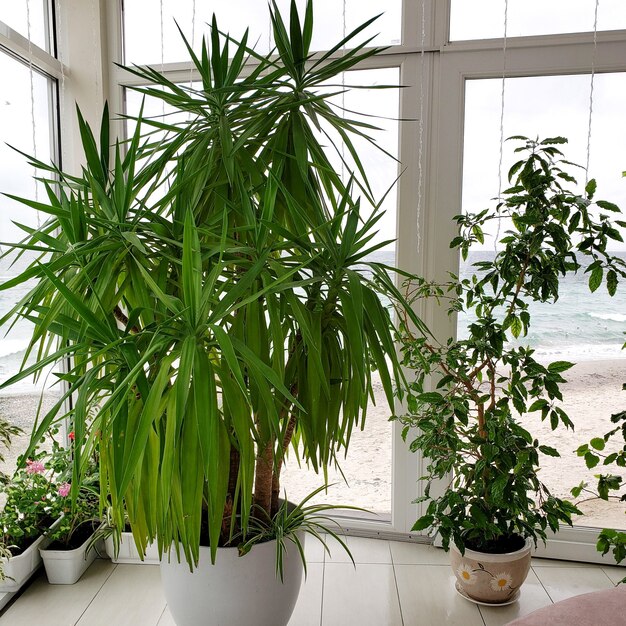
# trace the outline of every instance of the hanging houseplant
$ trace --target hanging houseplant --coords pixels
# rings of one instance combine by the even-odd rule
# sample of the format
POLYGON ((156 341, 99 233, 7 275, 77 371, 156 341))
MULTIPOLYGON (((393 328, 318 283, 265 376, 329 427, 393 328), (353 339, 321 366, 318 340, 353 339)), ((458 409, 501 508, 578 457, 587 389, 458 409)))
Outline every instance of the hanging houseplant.
MULTIPOLYGON (((394 382, 402 379, 393 342, 393 324, 380 294, 398 296, 384 268, 370 262, 368 275, 361 271, 368 254, 390 242, 371 243, 382 211, 361 208, 375 202, 351 137, 367 138, 372 127, 335 109, 330 99, 342 91, 340 74, 379 52, 353 40, 373 20, 369 20, 326 53, 311 57, 313 10, 309 0, 302 24, 293 1, 288 28, 272 1, 271 17, 276 48, 273 55, 259 55, 247 46, 220 35, 215 21, 199 55, 188 49, 199 83, 191 86, 174 84, 152 68, 126 68, 148 86, 135 89, 184 115, 138 121, 124 152, 117 144, 110 159, 108 112, 104 113, 99 142, 78 115, 86 162, 81 175, 73 176, 31 159, 41 172, 47 168, 61 183, 47 182, 48 202, 20 201, 50 216, 43 226, 28 235, 21 247, 42 253, 41 259, 2 288, 36 278, 37 284, 6 318, 25 316, 36 325, 30 351, 41 348, 38 361, 12 380, 18 380, 61 358, 72 356, 71 368, 63 377, 69 388, 55 408, 41 418, 34 440, 61 415, 62 400, 74 393, 75 472, 78 477, 93 446, 99 445, 102 506, 111 506, 114 526, 122 528, 127 514, 140 554, 155 540, 165 561, 184 561, 187 570, 219 561, 218 548, 255 553, 257 541, 273 538, 275 560, 257 579, 291 568, 283 558, 301 559, 303 529, 316 533, 325 507, 280 505, 280 474, 284 456, 293 443, 313 470, 324 473, 348 447, 352 430, 363 425, 372 391, 371 370, 377 368, 389 405, 393 406, 394 382), (331 132, 344 142, 354 173, 345 184, 327 152, 331 132)), ((235 602, 219 598, 209 609, 214 616, 221 605, 231 623, 239 623, 232 613, 239 605, 255 605, 255 598, 239 592, 235 602)))
POLYGON ((412 299, 431 298, 447 302, 448 313, 467 313, 467 336, 440 342, 430 333, 412 329, 407 319, 401 338, 405 364, 417 372, 408 399, 409 414, 403 418, 405 438, 411 434, 411 450, 421 450, 428 461, 424 494, 418 501, 428 502, 425 514, 418 519, 413 530, 431 529, 440 535, 444 549, 452 548, 453 567, 462 593, 478 601, 502 604, 514 599, 530 567, 530 553, 533 542, 546 539, 546 530, 557 531, 561 523, 571 524, 571 516, 579 512, 573 504, 554 496, 541 480, 541 455, 559 457, 557 449, 540 444, 520 421, 523 415, 536 412, 554 428, 574 426, 561 406, 563 375, 573 364, 562 360, 545 365, 535 359, 534 350, 518 341, 531 327, 531 302, 547 306, 559 298, 560 278, 583 269, 589 276, 589 288, 594 292, 605 280, 609 294, 614 295, 619 279, 625 277, 624 261, 606 251, 610 241, 622 241, 621 235, 609 215, 620 211, 613 203, 593 200, 597 183, 589 180, 583 198, 563 186, 576 181, 564 168, 567 164, 557 146, 567 141, 557 137, 540 142, 517 137, 523 143, 516 151, 525 154, 509 171, 510 186, 495 209, 456 217, 461 232, 450 245, 459 248, 465 260, 472 244, 483 243, 486 225, 501 219, 506 230, 493 259, 476 262, 471 277, 441 285, 420 279, 407 282, 407 291, 412 299), (410 426, 420 430, 413 438, 410 426))

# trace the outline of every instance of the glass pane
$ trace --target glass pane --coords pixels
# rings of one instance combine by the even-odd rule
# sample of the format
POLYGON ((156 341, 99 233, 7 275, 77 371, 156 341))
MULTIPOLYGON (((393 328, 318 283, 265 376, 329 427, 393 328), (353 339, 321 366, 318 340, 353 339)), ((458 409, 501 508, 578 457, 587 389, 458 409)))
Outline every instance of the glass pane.
MULTIPOLYGON (((348 458, 340 461, 345 480, 339 471, 330 472, 329 482, 334 485, 326 495, 320 495, 316 500, 363 507, 389 517, 391 510, 391 460, 392 424, 388 421, 389 412, 379 378, 373 373, 376 406, 370 404, 365 430, 353 432, 348 458)), ((354 118, 353 110, 375 117, 358 118, 378 127, 382 130, 375 133, 377 144, 392 155, 398 154, 398 124, 399 96, 398 89, 356 89, 334 99, 333 105, 347 109, 349 117, 354 118)), ((393 184, 398 174, 398 163, 364 140, 354 141, 376 198, 382 198, 393 184)), ((323 483, 323 477, 303 467, 299 468, 295 457, 291 455, 284 466, 282 474, 282 488, 287 490, 291 500, 299 501, 323 483)), ((398 85, 399 73, 397 68, 349 72, 345 78, 345 84, 372 87, 378 85, 398 85)), ((372 244, 395 239, 396 227, 396 192, 394 187, 384 200, 385 217, 378 223, 379 231, 372 244)), ((322 144, 336 146, 329 153, 334 167, 342 172, 342 158, 350 164, 349 154, 343 149, 340 139, 331 135, 322 144)), ((395 244, 391 243, 373 254, 371 259, 392 265, 395 260, 395 244)), ((144 116, 171 115, 171 110, 163 107, 161 103, 149 98, 145 101, 144 116)), ((132 115, 139 112, 142 96, 128 89, 126 96, 127 112, 132 115)), ((363 212, 368 215, 373 208, 363 201, 363 212)), ((347 179, 347 168, 343 172, 347 179)))
MULTIPOLYGON (((542 478, 556 496, 571 498, 570 489, 584 480, 594 485, 594 475, 604 469, 587 470, 584 461, 573 452, 593 437, 601 436, 611 429, 610 416, 624 409, 622 385, 626 380, 626 351, 622 350, 626 318, 626 289, 619 289, 612 299, 603 287, 592 295, 587 288, 588 274, 581 273, 563 280, 560 299, 554 304, 531 306, 531 331, 527 340, 536 350, 535 356, 545 363, 566 359, 577 364, 563 375, 569 383, 563 388, 564 408, 576 426, 574 433, 561 427, 554 431, 534 413, 523 419, 530 430, 543 444, 555 446, 561 453, 561 458, 542 457, 542 478)), ((586 154, 590 79, 588 75, 507 79, 503 137, 515 135, 544 138, 562 135, 570 140, 562 150, 571 162, 586 164, 586 154)), ((498 195, 498 171, 500 136, 500 100, 501 80, 470 80, 466 84, 466 102, 463 186, 463 211, 476 212, 495 204, 491 199, 498 195)), ((622 176, 626 128, 622 122, 626 98, 626 74, 602 74, 595 77, 590 173, 598 182, 597 198, 607 199, 626 209, 626 188, 622 176)), ((587 515, 575 521, 579 525, 625 527, 623 503, 612 503, 596 500, 582 503, 580 507, 587 515)), ((460 270, 465 278, 471 271, 470 264, 482 258, 493 258, 496 232, 490 232, 482 249, 478 248, 460 270)), ((508 168, 514 161, 514 142, 505 142, 502 177, 504 189, 508 168)), ((615 243, 612 250, 626 258, 626 245, 615 243)), ((459 335, 463 337, 468 319, 459 319, 459 335)), ((585 175, 583 169, 575 176, 584 184, 585 175)))
POLYGON ((50 5, 49 0, 23 0, 20 2, 4 2, 0 3, 0 20, 19 33, 24 37, 28 38, 29 34, 29 19, 30 21, 30 40, 39 47, 50 52, 50 5))
MULTIPOLYGON (((10 148, 7 143, 28 154, 36 154, 39 159, 49 163, 53 157, 52 131, 56 126, 52 118, 53 103, 51 97, 52 82, 37 73, 33 73, 34 116, 31 104, 31 85, 29 68, 5 54, 0 54, 0 74, 3 78, 0 94, 0 113, 2 120, 0 143, 0 192, 31 198, 45 197, 45 189, 39 185, 37 190, 33 178, 35 173, 23 157, 10 148)), ((52 384, 54 377, 49 375, 46 381, 43 377, 37 382, 27 379, 0 392, 0 418, 6 419, 23 429, 25 434, 15 438, 9 451, 0 450, 6 461, 0 465, 0 470, 9 471, 14 467, 17 456, 24 451, 44 388, 52 384)), ((31 323, 20 319, 11 329, 6 325, 0 329, 0 382, 4 382, 18 372, 32 332, 31 323)), ((3 253, 7 242, 14 243, 22 239, 26 234, 12 222, 18 222, 28 227, 36 227, 41 218, 36 212, 0 194, 0 237, 3 253)), ((25 253, 20 259, 11 256, 0 259, 0 281, 4 282, 22 271, 33 259, 32 253, 25 253)), ((8 311, 32 288, 33 284, 24 284, 0 293, 0 318, 8 311)), ((56 386, 47 389, 43 395, 43 409, 50 408, 60 394, 56 386)))
MULTIPOLYGON (((208 35, 212 14, 216 14, 220 29, 238 39, 242 36, 246 28, 250 27, 249 40, 262 53, 267 52, 271 46, 268 3, 255 0, 233 0, 217 3, 196 3, 195 21, 193 17, 193 0, 163 0, 163 42, 161 42, 161 14, 159 10, 146 11, 145 3, 138 0, 126 0, 124 4, 125 63, 156 65, 161 62, 175 62, 189 59, 185 46, 174 21, 176 21, 190 43, 193 37, 196 50, 203 34, 208 35)), ((358 40, 362 41, 368 36, 376 36, 371 45, 391 45, 400 43, 401 33, 401 0, 393 0, 384 3, 379 0, 345 0, 345 29, 346 35, 362 23, 380 13, 384 14, 358 40)), ((311 50, 327 49, 341 40, 344 32, 343 3, 336 0, 317 0, 314 4, 314 31, 311 50)), ((290 0, 278 0, 277 4, 287 22, 290 0)), ((296 0, 302 19, 306 0, 296 0)))
MULTIPOLYGON (((508 0, 507 36, 511 37, 593 31, 595 12, 595 0, 549 0, 508 0)), ((491 38, 501 38, 504 33, 504 0, 451 0, 450 40, 461 40, 491 38)), ((599 0, 598 15, 598 30, 626 29, 626 4, 621 0, 599 0)))
MULTIPOLYGON (((376 405, 370 402, 364 431, 355 430, 350 443, 348 457, 339 459, 340 470, 329 471, 329 491, 316 497, 315 501, 362 507, 377 514, 376 521, 389 519, 391 512, 392 450, 392 427, 389 410, 378 375, 374 372, 372 376, 376 405)), ((347 110, 350 117, 355 117, 351 112, 356 111, 376 117, 364 119, 382 129, 374 135, 378 146, 396 157, 398 153, 398 128, 399 94, 397 89, 366 89, 347 92, 344 103, 336 102, 347 110)), ((365 141, 355 143, 376 198, 381 198, 393 184, 398 174, 398 163, 365 141)), ((323 477, 303 467, 299 467, 293 454, 286 461, 282 476, 282 485, 292 501, 298 501, 323 484, 323 477)), ((399 75, 397 68, 389 69, 357 71, 348 73, 345 81, 347 85, 398 85, 399 75)), ((396 239, 396 192, 394 186, 382 205, 385 210, 376 241, 396 239)), ((395 261, 395 244, 391 243, 372 255, 371 260, 393 265, 395 261)), ((341 171, 340 158, 333 163, 341 171)), ((341 154, 341 143, 337 140, 338 150, 341 154)), ((363 209, 367 214, 370 210, 364 204, 363 209)))

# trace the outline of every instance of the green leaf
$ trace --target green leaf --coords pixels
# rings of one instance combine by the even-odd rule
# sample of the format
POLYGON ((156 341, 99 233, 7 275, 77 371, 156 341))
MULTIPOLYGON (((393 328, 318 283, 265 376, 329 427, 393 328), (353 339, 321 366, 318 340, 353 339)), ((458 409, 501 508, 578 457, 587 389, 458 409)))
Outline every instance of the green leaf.
POLYGON ((590 444, 594 449, 599 450, 604 450, 605 446, 605 442, 603 438, 599 437, 598 437, 591 439, 590 444))
POLYGON ((607 272, 607 290, 610 296, 614 296, 616 292, 618 284, 618 280, 617 273, 612 269, 607 272))
POLYGON ((597 266, 593 268, 593 269, 589 278, 589 288, 591 292, 595 292, 598 289, 602 282, 603 276, 603 271, 602 267, 597 266))
POLYGON ((517 338, 519 337, 523 329, 523 326, 520 318, 516 317, 514 317, 511 322, 511 331, 514 337, 517 338))
POLYGON ((567 361, 556 361, 548 364, 548 371, 552 373, 560 373, 568 370, 572 368, 575 364, 567 361))
POLYGON ((416 532, 424 530, 428 528, 432 525, 434 521, 434 517, 431 515, 424 515, 418 519, 412 527, 411 530, 416 532))
POLYGON ((600 201, 596 201, 596 205, 601 208, 605 210, 607 210, 611 212, 621 213, 621 211, 619 207, 613 203, 607 201, 599 200, 600 201))

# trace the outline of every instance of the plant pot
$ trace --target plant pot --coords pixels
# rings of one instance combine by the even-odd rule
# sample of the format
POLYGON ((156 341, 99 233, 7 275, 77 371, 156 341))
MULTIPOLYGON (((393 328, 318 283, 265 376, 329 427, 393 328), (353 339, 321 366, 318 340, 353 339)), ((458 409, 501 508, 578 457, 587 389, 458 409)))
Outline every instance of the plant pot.
POLYGON ((0 592, 16 592, 27 582, 35 571, 40 567, 42 560, 39 550, 49 544, 49 539, 43 535, 38 538, 25 550, 19 555, 2 561, 2 566, 6 577, 4 581, 0 582, 0 592))
POLYGON ((43 560, 48 582, 51 584, 73 584, 78 581, 97 556, 96 546, 92 546, 88 552, 86 547, 90 544, 92 537, 90 536, 82 545, 77 548, 68 550, 53 550, 42 548, 39 551, 43 560))
POLYGON ((106 552, 113 563, 152 564, 159 564, 159 559, 158 548, 156 544, 152 544, 148 545, 143 560, 141 558, 136 546, 133 536, 131 532, 121 532, 120 537, 119 552, 115 557, 115 549, 112 535, 106 536, 105 543, 106 552))
POLYGON ((461 555, 457 547, 452 543, 450 551, 452 568, 456 578, 457 591, 469 599, 478 602, 497 605, 510 603, 516 599, 519 594, 519 589, 526 578, 530 569, 532 541, 526 538, 524 547, 516 551, 502 554, 492 554, 466 549, 465 554, 461 555))
MULTIPOLYGON (((284 583, 276 573, 276 541, 272 540, 254 546, 248 554, 240 558, 237 548, 218 548, 215 565, 211 565, 210 548, 201 546, 198 567, 191 573, 186 560, 179 564, 175 551, 171 550, 168 556, 164 554, 160 564, 162 581, 167 604, 177 626, 231 626, 235 624, 253 624, 257 626, 286 626, 295 607, 302 579, 303 563, 296 545, 287 539, 284 556, 284 583)), ((298 530, 299 540, 304 544, 305 534, 298 530)))

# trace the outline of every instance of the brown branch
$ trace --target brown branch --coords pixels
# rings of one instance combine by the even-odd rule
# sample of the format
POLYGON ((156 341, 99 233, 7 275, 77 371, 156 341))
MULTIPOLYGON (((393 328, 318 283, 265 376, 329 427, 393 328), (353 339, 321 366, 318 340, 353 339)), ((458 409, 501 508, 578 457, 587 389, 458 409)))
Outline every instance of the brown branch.
POLYGON ((254 497, 253 501, 255 509, 253 513, 256 518, 265 520, 262 512, 270 516, 271 512, 272 490, 273 476, 274 454, 274 439, 270 437, 262 449, 259 446, 259 453, 256 460, 255 467, 255 478, 254 497))
POLYGON ((275 514, 278 509, 278 504, 280 493, 280 475, 284 458, 291 442, 297 421, 297 418, 293 412, 286 427, 286 429, 282 444, 282 453, 276 461, 275 467, 272 479, 272 490, 271 509, 272 515, 275 514))
MULTIPOLYGON (((117 304, 114 308, 113 312, 115 319, 126 327, 129 322, 128 318, 117 304)), ((130 333, 136 334, 140 332, 140 328, 134 324, 130 329, 130 333)))

